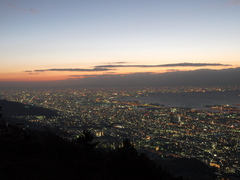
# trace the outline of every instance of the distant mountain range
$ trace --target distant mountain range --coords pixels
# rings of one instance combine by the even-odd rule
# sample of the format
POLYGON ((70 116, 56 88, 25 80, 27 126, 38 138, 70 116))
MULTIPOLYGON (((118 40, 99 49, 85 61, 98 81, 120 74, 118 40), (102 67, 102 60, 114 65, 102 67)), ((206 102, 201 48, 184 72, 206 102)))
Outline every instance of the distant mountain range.
POLYGON ((236 68, 230 68, 218 70, 208 69, 201 69, 190 71, 180 71, 176 70, 163 73, 144 72, 140 73, 120 74, 114 74, 92 75, 85 75, 83 79, 82 76, 77 75, 73 75, 64 80, 52 81, 14 81, 4 81, 0 82, 0 88, 6 89, 25 88, 23 89, 30 88, 82 88, 115 87, 148 87, 171 86, 217 86, 240 85, 240 67, 236 68))

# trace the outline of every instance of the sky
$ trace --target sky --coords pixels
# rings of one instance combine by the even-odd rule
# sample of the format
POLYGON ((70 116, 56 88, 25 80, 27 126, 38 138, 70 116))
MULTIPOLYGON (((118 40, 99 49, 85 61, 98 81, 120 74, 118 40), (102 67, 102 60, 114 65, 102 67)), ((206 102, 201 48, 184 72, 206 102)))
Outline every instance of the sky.
POLYGON ((240 0, 173 0, 169 1, 163 0, 0 0, 0 61, 0 87, 37 86, 64 84, 66 87, 76 83, 78 87, 89 86, 102 86, 122 86, 139 85, 186 85, 186 74, 196 78, 188 81, 190 85, 201 81, 198 85, 211 84, 224 75, 222 84, 231 82, 240 85, 239 79, 234 76, 239 75, 240 67, 240 0), (216 76, 208 83, 204 82, 206 73, 216 76))

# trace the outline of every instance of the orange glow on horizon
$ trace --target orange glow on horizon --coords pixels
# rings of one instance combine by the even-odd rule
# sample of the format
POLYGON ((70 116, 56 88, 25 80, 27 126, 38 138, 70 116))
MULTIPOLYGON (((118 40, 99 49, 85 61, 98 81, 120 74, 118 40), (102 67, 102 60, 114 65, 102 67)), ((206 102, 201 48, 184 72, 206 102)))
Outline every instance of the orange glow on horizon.
POLYGON ((19 82, 24 81, 48 81, 63 80, 67 78, 67 76, 63 75, 56 75, 49 73, 44 74, 36 73, 35 74, 33 73, 20 72, 21 73, 12 73, 2 74, 0 80, 1 81, 6 81, 4 82, 11 81, 15 81, 19 82))
POLYGON ((187 66, 189 67, 150 67, 146 68, 136 67, 120 67, 117 69, 109 71, 77 71, 56 71, 34 72, 29 72, 7 73, 2 73, 0 77, 0 81, 19 81, 17 82, 24 81, 53 81, 71 79, 83 78, 91 76, 92 77, 100 75, 110 75, 108 76, 117 75, 124 75, 136 73, 150 73, 154 74, 170 72, 181 71, 194 71, 200 69, 205 69, 218 70, 232 68, 236 68, 240 66, 209 66, 193 67, 187 66))

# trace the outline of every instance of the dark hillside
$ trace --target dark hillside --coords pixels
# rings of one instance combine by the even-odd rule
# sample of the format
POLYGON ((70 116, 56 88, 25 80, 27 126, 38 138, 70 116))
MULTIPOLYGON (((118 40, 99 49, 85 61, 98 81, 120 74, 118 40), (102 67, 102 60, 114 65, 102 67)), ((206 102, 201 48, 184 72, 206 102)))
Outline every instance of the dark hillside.
MULTIPOLYGON (((11 125, 7 126, 0 116, 0 154, 2 155, 0 159, 0 177, 3 179, 59 179, 98 179, 102 180, 119 179, 145 179, 149 180, 153 179, 166 180, 178 179, 179 180, 183 179, 182 176, 191 179, 195 176, 200 177, 205 179, 207 167, 198 161, 187 159, 174 159, 170 161, 160 161, 156 163, 150 159, 145 153, 139 153, 128 139, 123 140, 122 147, 113 149, 97 148, 99 143, 95 141, 95 138, 90 131, 84 131, 77 140, 71 141, 66 140, 48 131, 35 131, 25 129, 11 125)), ((22 104, 5 101, 3 105, 8 105, 6 109, 10 108, 12 113, 17 108, 15 114, 19 115, 17 112, 24 109, 22 104)), ((23 115, 29 114, 29 111, 25 111, 24 113, 18 112, 23 115)), ((40 107, 40 110, 34 112, 43 115, 40 107)), ((0 111, 5 113, 11 111, 0 111)), ((214 178, 208 177, 212 180, 214 178)))
POLYGON ((165 167, 171 174, 176 176, 180 175, 189 179, 190 180, 212 180, 216 179, 216 175, 214 173, 216 169, 212 168, 211 168, 204 163, 196 159, 190 158, 158 158, 160 159, 156 159, 155 162, 163 167, 165 167))
POLYGON ((0 154, 2 155, 0 161, 0 177, 5 180, 20 179, 32 180, 51 179, 97 179, 102 180, 119 179, 143 179, 149 180, 153 179, 166 180, 181 180, 181 177, 174 178, 173 176, 149 159, 147 155, 143 154, 139 154, 129 141, 125 140, 122 147, 120 148, 108 150, 109 149, 99 149, 95 147, 97 144, 88 133, 82 134, 77 141, 67 141, 49 132, 26 131, 14 126, 5 127, 1 125, 0 134, 0 154))
POLYGON ((52 117, 53 116, 58 116, 57 112, 52 110, 41 107, 32 106, 30 105, 26 105, 21 103, 8 101, 9 100, 0 100, 0 107, 2 107, 2 112, 4 115, 4 117, 15 116, 23 116, 32 115, 41 116, 45 116, 48 118, 52 117))

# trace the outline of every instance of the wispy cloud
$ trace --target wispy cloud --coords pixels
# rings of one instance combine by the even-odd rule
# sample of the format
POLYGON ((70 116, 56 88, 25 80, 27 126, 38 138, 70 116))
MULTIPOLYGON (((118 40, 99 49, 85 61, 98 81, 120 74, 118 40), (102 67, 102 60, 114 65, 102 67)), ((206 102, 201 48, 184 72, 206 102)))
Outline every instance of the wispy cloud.
POLYGON ((96 87, 138 87, 171 86, 189 86, 224 85, 228 84, 229 85, 240 85, 240 79, 238 78, 240 75, 240 68, 229 68, 227 69, 216 70, 206 69, 201 69, 190 71, 181 71, 161 73, 153 73, 149 72, 141 73, 119 74, 111 75, 97 75, 71 76, 68 80, 73 82, 75 85, 77 81, 81 86, 96 87))
POLYGON ((47 70, 33 70, 36 72, 45 72, 47 70))
POLYGON ((225 2, 215 2, 215 3, 210 5, 210 7, 217 8, 222 7, 235 6, 240 5, 240 0, 225 0, 225 2))
POLYGON ((176 69, 168 69, 165 71, 170 72, 176 72, 180 70, 176 69))
POLYGON ((116 64, 126 64, 128 62, 116 62, 116 64))
POLYGON ((69 77, 79 78, 86 77, 109 77, 113 75, 111 74, 104 74, 100 75, 69 75, 69 77))
POLYGON ((5 6, 9 7, 16 10, 24 12, 30 12, 35 13, 39 10, 33 8, 25 9, 26 8, 21 8, 18 6, 12 3, 5 3, 5 6))
POLYGON ((33 88, 41 87, 48 88, 79 88, 77 87, 86 88, 95 88, 99 87, 102 88, 115 87, 113 88, 121 87, 119 88, 128 87, 150 87, 173 86, 222 86, 230 85, 239 86, 240 84, 240 67, 236 68, 230 68, 218 70, 205 69, 201 69, 190 71, 183 71, 160 73, 154 73, 148 72, 142 73, 122 74, 96 75, 97 76, 85 75, 81 76, 77 75, 71 75, 68 79, 57 81, 30 81, 20 82, 0 81, 0 88, 33 88))
POLYGON ((230 0, 228 3, 228 5, 240 5, 240 0, 230 0))
POLYGON ((109 65, 120 64, 126 64, 130 62, 118 61, 120 62, 112 62, 102 63, 105 64, 109 65))
POLYGON ((177 63, 175 64, 170 64, 154 65, 105 65, 95 66, 95 68, 111 68, 116 67, 114 68, 121 67, 138 67, 143 68, 160 67, 196 67, 213 66, 232 66, 227 64, 213 63, 177 63))
MULTIPOLYGON (((57 69, 58 68, 46 69, 35 70, 33 71, 38 72, 53 71, 59 71, 63 72, 64 71, 73 72, 73 71, 77 72, 81 72, 92 71, 90 72, 99 71, 106 71, 113 70, 115 69, 102 68, 96 67, 92 69, 87 69, 75 68, 71 68, 57 69)), ((26 71, 24 72, 28 72, 30 71, 26 71)))
POLYGON ((30 75, 35 75, 40 74, 40 70, 39 72, 37 71, 25 70, 27 71, 23 71, 29 74, 30 75))
MULTIPOLYGON (((158 68, 167 67, 197 67, 216 66, 232 66, 227 64, 213 63, 180 63, 170 64, 152 65, 122 65, 123 63, 127 63, 125 62, 117 62, 119 63, 103 65, 96 66, 93 68, 86 68, 88 69, 80 68, 59 68, 41 69, 37 69, 32 71, 30 70, 23 71, 26 72, 30 73, 35 72, 44 72, 48 71, 69 72, 103 72, 117 70, 114 68, 127 68, 131 67, 142 68, 147 68, 160 67, 158 68)), ((173 71, 177 71, 175 70, 170 70, 173 71)), ((112 73, 114 72, 110 72, 108 73, 112 73)))

